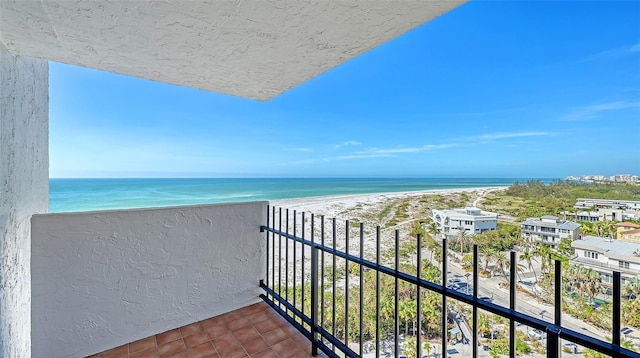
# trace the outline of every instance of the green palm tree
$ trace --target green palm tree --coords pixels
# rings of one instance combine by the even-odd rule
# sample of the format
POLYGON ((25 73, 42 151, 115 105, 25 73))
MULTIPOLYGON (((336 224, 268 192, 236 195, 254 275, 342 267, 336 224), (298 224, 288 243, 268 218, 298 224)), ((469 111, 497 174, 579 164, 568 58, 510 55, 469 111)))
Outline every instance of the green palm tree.
POLYGON ((621 294, 623 297, 630 298, 633 296, 637 297, 640 296, 640 284, 637 282, 627 281, 627 283, 622 287, 621 294))
POLYGON ((441 233, 441 229, 440 228, 435 222, 431 222, 428 227, 427 230, 427 231, 432 237, 432 238, 437 240, 437 236, 441 233))
POLYGON ((591 304, 595 296, 599 293, 604 292, 602 285, 601 286, 602 280, 601 275, 593 269, 587 269, 585 280, 586 280, 586 292, 589 298, 589 303, 591 304))
POLYGON ((415 299, 406 299, 399 302, 399 317, 401 321, 404 321, 405 325, 405 331, 408 336, 408 325, 411 321, 413 330, 415 335, 416 331, 415 327, 415 323, 417 303, 415 299))
POLYGON ((539 244, 538 247, 534 252, 536 256, 540 257, 541 261, 541 271, 543 272, 547 272, 547 269, 551 264, 552 259, 551 258, 553 253, 551 248, 548 246, 544 244, 539 244))
POLYGON ((490 247, 484 247, 482 251, 482 252, 484 256, 484 272, 488 271, 488 267, 490 263, 494 260, 497 252, 492 248, 490 247))
POLYGON ((464 251, 464 247, 467 242, 469 239, 469 237, 466 231, 465 230, 461 230, 458 234, 456 242, 460 245, 460 255, 462 258, 464 251))
POLYGON ((407 358, 417 358, 418 354, 416 344, 416 340, 412 337, 408 336, 405 341, 402 345, 403 353, 407 358))
POLYGON ((534 258, 536 257, 534 253, 530 250, 526 250, 525 252, 520 255, 520 259, 525 261, 529 270, 531 270, 534 274, 536 284, 537 282, 537 276, 534 269, 532 262, 537 260, 534 258))
POLYGON ((424 346, 424 350, 426 351, 427 356, 429 356, 431 355, 431 351, 432 347, 430 343, 428 342, 426 342, 422 345, 424 346))
POLYGON ((505 271, 505 267, 509 265, 509 260, 504 252, 497 252, 495 257, 496 263, 496 264, 500 270, 502 275, 504 279, 508 282, 507 276, 505 271))
POLYGON ((435 260, 439 263, 437 264, 441 264, 443 259, 443 251, 441 246, 436 246, 432 252, 433 255, 435 255, 435 260))

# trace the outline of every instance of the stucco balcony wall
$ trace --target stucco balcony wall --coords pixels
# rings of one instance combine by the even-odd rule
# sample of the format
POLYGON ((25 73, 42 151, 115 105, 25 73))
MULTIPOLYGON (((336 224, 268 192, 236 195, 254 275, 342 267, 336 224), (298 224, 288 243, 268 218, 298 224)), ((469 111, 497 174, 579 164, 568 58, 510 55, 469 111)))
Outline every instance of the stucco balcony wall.
POLYGON ((259 229, 266 216, 267 201, 246 203, 149 209, 35 215, 32 219, 32 353, 34 357, 78 357, 85 356, 258 302, 258 281, 265 276, 265 241, 259 229))

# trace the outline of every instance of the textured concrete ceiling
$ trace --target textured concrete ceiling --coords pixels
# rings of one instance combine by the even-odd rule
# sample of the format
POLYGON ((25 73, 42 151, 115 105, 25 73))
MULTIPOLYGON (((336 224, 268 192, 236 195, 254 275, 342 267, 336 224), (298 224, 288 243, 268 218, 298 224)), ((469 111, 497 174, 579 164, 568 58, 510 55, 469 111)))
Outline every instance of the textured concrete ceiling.
POLYGON ((0 47, 20 55, 45 59, 217 92, 262 100, 271 98, 370 49, 422 24, 462 4, 467 0, 423 1, 375 1, 274 1, 186 1, 2 0, 0 4, 0 47))

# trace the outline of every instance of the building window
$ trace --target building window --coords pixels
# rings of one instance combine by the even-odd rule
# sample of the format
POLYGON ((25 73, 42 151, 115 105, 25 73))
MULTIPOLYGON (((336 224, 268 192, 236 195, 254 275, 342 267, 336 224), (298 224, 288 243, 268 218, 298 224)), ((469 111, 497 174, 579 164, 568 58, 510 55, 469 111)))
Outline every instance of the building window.
POLYGON ((464 220, 464 224, 467 225, 471 225, 474 223, 471 221, 466 220, 465 222, 464 220))
POLYGON ((619 261, 619 266, 620 268, 629 269, 629 262, 623 261, 619 261))
POLYGON ((595 259, 598 259, 598 253, 590 251, 585 250, 583 254, 584 257, 595 259))

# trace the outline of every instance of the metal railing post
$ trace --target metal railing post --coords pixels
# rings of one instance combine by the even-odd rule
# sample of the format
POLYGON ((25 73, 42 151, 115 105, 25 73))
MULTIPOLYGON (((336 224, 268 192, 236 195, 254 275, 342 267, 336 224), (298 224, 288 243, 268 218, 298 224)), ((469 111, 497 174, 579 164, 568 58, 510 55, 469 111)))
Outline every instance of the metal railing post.
MULTIPOLYGON (((380 353, 380 305, 380 272, 377 268, 376 273, 376 324, 375 333, 376 337, 375 346, 375 351, 378 356, 380 353)), ((376 228, 376 265, 379 266, 380 264, 380 228, 379 224, 376 228)))
MULTIPOLYGON (((516 306, 516 252, 512 250, 510 253, 510 303, 509 307, 511 310, 515 310, 516 306)), ((516 323, 512 318, 509 321, 510 340, 509 344, 510 348, 510 358, 516 358, 516 323)))
MULTIPOLYGON (((359 324, 359 352, 361 356, 363 354, 364 346, 363 328, 364 320, 364 273, 363 266, 361 263, 359 266, 359 324)), ((360 250, 359 254, 361 259, 365 258, 364 257, 364 224, 360 222, 359 230, 360 228, 360 240, 359 245, 360 250)))
MULTIPOLYGON (((422 342, 421 338, 422 326, 421 300, 421 289, 419 285, 416 285, 416 292, 417 314, 417 338, 416 342, 417 348, 417 356, 422 358, 422 342)), ((421 263, 422 259, 421 250, 422 252, 422 246, 421 244, 422 238, 421 234, 417 234, 417 254, 416 271, 418 280, 421 280, 421 273, 422 267, 421 263)))
MULTIPOLYGON (((442 332, 442 337, 441 358, 447 358, 447 333, 448 335, 447 326, 448 321, 447 312, 447 296, 442 294, 442 315, 441 320, 442 332)), ((442 284, 445 288, 447 285, 447 261, 448 257, 447 250, 447 239, 443 237, 442 244, 442 284)))
POLYGON ((621 302, 621 272, 617 271, 613 271, 613 290, 612 294, 613 296, 612 300, 613 305, 612 330, 612 343, 619 346, 621 343, 621 302))
POLYGON ((311 294, 312 298, 311 309, 311 331, 312 355, 315 356, 318 354, 318 340, 317 336, 318 328, 318 319, 317 315, 318 307, 318 271, 317 273, 318 267, 318 249, 314 243, 311 247, 311 294))
MULTIPOLYGON (((345 291, 344 289, 345 305, 344 321, 345 329, 344 327, 345 339, 345 345, 349 345, 349 292, 349 259, 345 257, 345 291)), ((348 256, 349 253, 349 220, 346 220, 345 225, 345 251, 348 256)))
MULTIPOLYGON (((394 296, 394 356, 398 358, 400 350, 399 343, 399 279, 397 275, 395 275, 394 296)), ((395 230, 395 272, 397 273, 399 270, 399 230, 395 230)))
MULTIPOLYGON (((478 310, 477 305, 473 305, 473 314, 472 322, 473 328, 472 336, 473 351, 472 349, 473 358, 478 358, 478 333, 478 310)), ((473 295, 474 299, 477 299, 478 295, 478 245, 474 243, 473 248, 473 263, 474 267, 473 272, 473 295)))
MULTIPOLYGON (((562 278, 561 269, 562 271, 561 261, 555 259, 554 276, 554 323, 558 325, 561 321, 562 299, 562 278)), ((546 332, 547 336, 547 357, 551 358, 560 357, 559 330, 547 328, 546 332)))
MULTIPOLYGON (((266 262, 265 273, 266 277, 265 278, 267 287, 269 284, 269 254, 270 250, 269 239, 269 231, 267 231, 266 234, 266 262)), ((270 211, 270 207, 268 204, 267 208, 266 219, 266 226, 269 227, 269 221, 270 217, 269 216, 270 211)))

